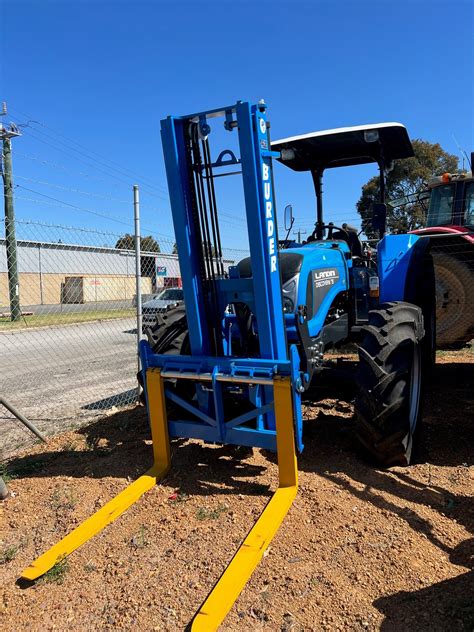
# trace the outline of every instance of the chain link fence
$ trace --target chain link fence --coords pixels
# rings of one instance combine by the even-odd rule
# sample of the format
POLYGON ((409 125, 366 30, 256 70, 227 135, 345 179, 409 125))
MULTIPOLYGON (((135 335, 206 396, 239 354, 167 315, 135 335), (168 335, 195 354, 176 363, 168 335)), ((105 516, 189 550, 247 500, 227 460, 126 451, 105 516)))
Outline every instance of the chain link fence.
MULTIPOLYGON (((2 350, 0 366, 1 395, 46 434, 83 424, 91 418, 135 402, 137 398, 137 342, 141 332, 137 332, 135 252, 133 236, 17 220, 15 224, 16 241, 9 248, 5 238, 0 237, 0 346, 2 350), (14 247, 18 270, 18 293, 20 301, 20 316, 16 321, 11 318, 7 263, 14 247)), ((181 279, 177 255, 173 242, 148 236, 141 239, 142 249, 140 258, 142 306, 144 327, 155 320, 158 305, 182 299, 181 279)), ((2 440, 0 444, 0 457, 35 439, 5 410, 1 410, 2 440)), ((229 266, 244 256, 245 252, 227 251, 224 259, 229 266)))
MULTIPOLYGON (((141 333, 137 331, 136 266, 133 236, 29 221, 17 220, 15 224, 16 239, 14 245, 18 269, 18 292, 21 313, 17 321, 11 318, 8 273, 10 251, 5 238, 0 236, 0 394, 46 434, 80 425, 94 417, 135 402, 137 397, 137 340, 141 333)), ((442 348, 459 347, 470 341, 473 333, 474 234, 430 236, 436 276, 437 343, 442 348)), ((181 278, 175 244, 171 241, 149 236, 141 239, 140 276, 144 328, 152 324, 163 304, 182 299, 181 278)), ((0 442, 0 457, 35 439, 5 410, 1 410, 2 438, 0 442)), ((245 250, 225 249, 224 266, 232 265, 248 254, 245 250)))

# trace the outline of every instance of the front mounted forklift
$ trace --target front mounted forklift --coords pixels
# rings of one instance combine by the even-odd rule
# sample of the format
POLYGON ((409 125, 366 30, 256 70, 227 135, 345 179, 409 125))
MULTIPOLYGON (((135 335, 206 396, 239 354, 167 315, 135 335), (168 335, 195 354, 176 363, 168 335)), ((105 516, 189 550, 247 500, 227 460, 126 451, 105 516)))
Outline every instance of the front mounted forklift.
MULTIPOLYGON (((328 369, 325 353, 330 347, 356 342, 359 347, 360 362, 357 375, 356 424, 358 438, 376 460, 383 465, 406 464, 410 462, 419 412, 422 354, 432 354, 428 336, 423 336, 422 315, 429 330, 431 320, 430 303, 434 293, 430 289, 433 276, 432 265, 426 252, 427 241, 410 236, 387 236, 380 241, 376 260, 366 255, 356 233, 345 224, 341 227, 324 223, 322 181, 324 170, 373 163, 379 167, 381 199, 373 211, 382 238, 385 231, 384 173, 393 160, 409 157, 414 153, 405 127, 395 122, 311 133, 273 142, 271 146, 275 158, 292 170, 310 172, 315 188, 317 218, 314 231, 304 245, 281 241, 285 249, 276 252, 274 217, 268 218, 270 228, 263 226, 272 244, 270 275, 281 277, 281 297, 284 320, 285 345, 296 362, 292 371, 297 377, 295 416, 297 446, 301 451, 303 444, 299 394, 307 390, 322 370, 328 369), (402 346, 399 339, 407 336, 402 346)), ((239 357, 261 358, 264 352, 256 301, 264 287, 263 281, 256 281, 256 255, 252 253, 228 273, 228 280, 222 277, 214 281, 220 309, 211 309, 206 321, 215 325, 212 335, 236 364, 239 357)), ((156 325, 149 333, 150 346, 143 345, 144 353, 189 356, 193 313, 206 303, 186 294, 187 287, 194 289, 203 278, 199 275, 192 285, 184 279, 185 305, 160 316, 156 325)), ((249 438, 253 445, 272 447, 270 415, 255 424, 246 409, 245 424, 239 428, 232 424, 232 433, 224 426, 219 441, 233 442, 237 432, 246 431, 238 443, 249 438), (256 443, 259 424, 266 433, 256 443)), ((199 392, 177 386, 172 397, 184 393, 187 403, 204 401, 199 392)), ((265 391, 257 395, 251 388, 240 403, 248 408, 248 402, 265 401, 265 391)), ((204 438, 208 428, 194 426, 189 429, 198 438, 204 438)), ((190 261, 191 253, 180 253, 181 266, 190 261)), ((198 243, 208 243, 209 235, 198 234, 198 243)), ((188 359, 168 359, 168 363, 180 365, 188 359)), ((171 423, 176 436, 182 436, 182 429, 171 423)), ((177 237, 184 219, 175 226, 177 237)), ((224 395, 236 408, 236 396, 228 398, 224 395)), ((275 304, 266 299, 262 309, 275 304)), ((254 233, 249 231, 250 244, 255 241, 254 233)), ((185 275, 191 270, 187 263, 185 275)))
MULTIPOLYGON (((380 287, 371 264, 343 228, 325 237, 320 193, 317 231, 312 242, 279 252, 272 163, 275 158, 314 172, 314 151, 299 137, 271 145, 265 103, 238 102, 228 107, 162 120, 162 139, 184 294, 184 306, 161 315, 149 342, 141 342, 142 372, 153 442, 154 466, 26 569, 22 577, 34 580, 116 518, 166 474, 171 464, 170 437, 191 438, 217 443, 259 447, 277 451, 280 485, 195 617, 192 629, 216 630, 248 580, 291 505, 297 490, 296 449, 303 450, 301 395, 316 377, 328 345, 362 339, 358 405, 359 436, 375 457, 386 465, 409 462, 419 414, 422 375, 421 346, 424 334, 422 309, 407 299, 420 241, 417 235, 386 236, 379 244, 377 262, 380 287), (227 269, 224 264, 218 212, 217 177, 241 174, 250 257, 227 269), (225 147, 213 159, 209 139, 212 131, 236 135, 238 152, 225 147)), ((361 135, 359 149, 383 166, 408 152, 406 145, 390 143, 381 128, 361 135)), ((383 207, 377 210, 383 224, 383 207)))

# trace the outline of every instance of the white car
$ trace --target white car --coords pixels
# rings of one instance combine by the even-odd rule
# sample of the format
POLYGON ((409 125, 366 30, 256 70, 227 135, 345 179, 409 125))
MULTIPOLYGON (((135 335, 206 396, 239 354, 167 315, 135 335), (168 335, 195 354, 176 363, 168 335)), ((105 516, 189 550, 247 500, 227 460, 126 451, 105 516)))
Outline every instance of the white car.
POLYGON ((182 288, 167 288, 162 291, 151 299, 142 304, 142 317, 143 329, 151 326, 155 324, 157 314, 165 312, 171 307, 183 301, 184 300, 182 288))

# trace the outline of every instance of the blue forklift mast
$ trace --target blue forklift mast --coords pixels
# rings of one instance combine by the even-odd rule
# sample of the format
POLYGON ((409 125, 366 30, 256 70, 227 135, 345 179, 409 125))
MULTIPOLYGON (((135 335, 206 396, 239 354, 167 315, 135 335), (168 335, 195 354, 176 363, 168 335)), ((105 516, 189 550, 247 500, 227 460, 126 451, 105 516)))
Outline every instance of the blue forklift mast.
POLYGON ((170 437, 195 438, 213 442, 263 447, 277 451, 279 478, 278 488, 193 619, 191 630, 217 630, 247 582, 287 513, 297 492, 297 469, 295 441, 300 449, 302 432, 300 361, 296 345, 287 343, 283 310, 276 216, 273 189, 272 159, 265 104, 238 103, 231 106, 181 117, 170 117, 162 121, 162 140, 184 293, 191 354, 175 356, 153 353, 148 342, 142 341, 140 351, 152 440, 154 460, 152 467, 124 490, 37 559, 22 574, 22 578, 31 581, 38 578, 114 520, 166 475, 171 465, 170 437), (239 164, 242 175, 252 270, 251 277, 241 278, 237 267, 225 272, 223 264, 213 180, 214 170, 239 164), (226 326, 225 310, 228 305, 240 302, 247 304, 255 317, 258 334, 258 352, 252 357, 232 356, 232 329, 226 326), (213 163, 209 146, 210 120, 223 116, 225 130, 238 134, 240 157, 225 149, 213 163), (232 406, 226 408, 225 391, 240 389, 252 407, 236 416, 232 406), (194 390, 193 397, 184 399, 169 385, 175 380, 189 383, 194 390), (186 419, 167 419, 170 403, 184 412, 186 419))
MULTIPOLYGON (((234 105, 180 117, 168 117, 161 122, 161 133, 189 332, 190 356, 154 355, 147 341, 140 343, 143 377, 149 367, 159 368, 164 378, 193 381, 196 406, 186 401, 170 388, 165 388, 165 396, 186 415, 168 422, 170 436, 197 438, 207 441, 259 447, 276 450, 276 437, 272 382, 274 375, 289 376, 296 385, 299 378, 299 356, 295 346, 288 347, 283 310, 276 215, 273 186, 272 157, 279 155, 271 150, 265 103, 253 105, 247 102, 238 102, 234 105), (252 276, 241 279, 237 268, 224 269, 213 177, 219 177, 219 171, 237 165, 242 176, 252 276), (226 306, 239 302, 247 304, 255 317, 259 344, 258 357, 246 358, 232 357, 231 329, 224 325, 226 306), (228 133, 238 134, 239 158, 230 150, 225 150, 212 162, 209 138, 211 126, 221 118, 228 133), (225 391, 231 384, 248 390, 247 397, 254 407, 237 416, 229 416, 225 409, 225 391)), ((297 446, 302 449, 301 395, 296 388, 293 399, 297 446)))

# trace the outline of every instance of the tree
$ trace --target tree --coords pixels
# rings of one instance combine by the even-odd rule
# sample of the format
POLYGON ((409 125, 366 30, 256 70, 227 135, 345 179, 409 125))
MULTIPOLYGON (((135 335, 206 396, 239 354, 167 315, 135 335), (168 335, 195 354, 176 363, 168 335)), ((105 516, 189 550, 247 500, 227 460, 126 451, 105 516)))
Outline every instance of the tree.
POLYGON ((141 238, 141 250, 144 252, 149 252, 160 253, 161 249, 159 243, 151 236, 146 236, 141 238))
MULTIPOLYGON (((386 176, 387 228, 390 232, 405 232, 421 227, 424 223, 426 208, 417 196, 426 186, 427 181, 432 177, 447 172, 455 172, 458 168, 458 158, 444 150, 438 143, 434 144, 416 138, 412 143, 415 156, 408 159, 394 161, 394 167, 386 176), (409 202, 401 205, 390 205, 389 201, 408 197, 409 202)), ((362 220, 362 229, 369 238, 378 237, 371 225, 372 204, 380 199, 379 177, 375 176, 368 181, 362 188, 362 194, 356 206, 362 220)))
MULTIPOLYGON (((141 252, 147 252, 160 253, 161 251, 159 243, 151 236, 140 237, 140 242, 141 252)), ((115 247, 118 249, 134 250, 135 246, 135 239, 133 235, 127 233, 118 239, 115 247)))
POLYGON ((173 246, 172 250, 172 254, 178 254, 177 243, 174 243, 173 246))

